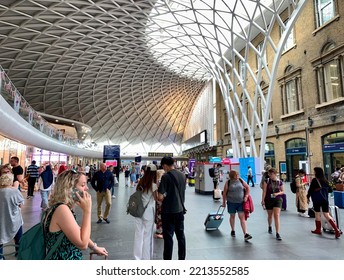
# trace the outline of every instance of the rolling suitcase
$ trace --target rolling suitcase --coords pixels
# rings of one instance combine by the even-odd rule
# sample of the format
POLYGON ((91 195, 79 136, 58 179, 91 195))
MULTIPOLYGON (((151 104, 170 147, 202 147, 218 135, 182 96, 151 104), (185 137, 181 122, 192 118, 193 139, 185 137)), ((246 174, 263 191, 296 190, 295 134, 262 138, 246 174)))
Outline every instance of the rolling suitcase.
POLYGON ((282 197, 282 206, 281 210, 283 211, 287 210, 287 199, 286 194, 283 194, 282 197))
MULTIPOLYGON (((329 213, 330 215, 334 220, 339 230, 341 231, 340 218, 340 214, 338 206, 329 206, 329 213)), ((322 213, 321 217, 321 221, 322 227, 324 232, 327 232, 334 233, 334 230, 330 224, 326 219, 322 213)))
POLYGON ((220 205, 217 211, 218 212, 209 213, 204 223, 205 227, 205 230, 217 230, 221 224, 223 220, 225 207, 223 207, 220 205), (222 211, 221 209, 222 208, 222 211))

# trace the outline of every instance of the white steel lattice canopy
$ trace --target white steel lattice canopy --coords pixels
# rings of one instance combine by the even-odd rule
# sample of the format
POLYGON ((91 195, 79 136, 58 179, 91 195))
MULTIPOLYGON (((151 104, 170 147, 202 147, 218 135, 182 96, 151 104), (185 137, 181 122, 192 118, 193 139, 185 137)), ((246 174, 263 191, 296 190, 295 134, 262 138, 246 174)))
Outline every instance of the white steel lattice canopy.
MULTIPOLYGON (((145 0, 101 0, 97 1, 63 0, 26 0, 22 1, 0 0, 0 63, 17 88, 34 109, 44 113, 82 122, 92 127, 92 140, 100 144, 121 144, 122 151, 145 153, 151 151, 166 151, 179 153, 184 131, 196 100, 205 82, 211 78, 217 79, 226 103, 234 149, 240 154, 240 143, 244 138, 243 123, 252 128, 258 121, 245 119, 245 111, 236 92, 236 80, 242 81, 240 74, 235 68, 235 61, 242 60, 245 64, 248 53, 253 50, 262 59, 263 50, 255 48, 250 42, 259 32, 265 35, 263 49, 272 45, 277 57, 283 42, 271 42, 269 25, 274 22, 280 24, 286 36, 305 1, 279 0, 239 0, 235 1, 209 0, 165 0, 161 1, 145 0), (289 8, 289 24, 285 25, 278 14, 289 8), (245 56, 237 52, 246 47, 245 56)), ((259 84, 261 72, 256 73, 247 65, 243 75, 252 77, 259 84)), ((255 111, 259 89, 254 98, 244 91, 249 105, 255 111)), ((261 59, 269 78, 273 78, 275 65, 269 66, 261 59)), ((254 131, 249 129, 251 146, 254 146, 254 131)), ((269 95, 263 98, 267 108, 271 99, 269 95)), ((257 125, 264 137, 264 127, 257 125)), ((244 88, 246 82, 240 82, 244 88)))

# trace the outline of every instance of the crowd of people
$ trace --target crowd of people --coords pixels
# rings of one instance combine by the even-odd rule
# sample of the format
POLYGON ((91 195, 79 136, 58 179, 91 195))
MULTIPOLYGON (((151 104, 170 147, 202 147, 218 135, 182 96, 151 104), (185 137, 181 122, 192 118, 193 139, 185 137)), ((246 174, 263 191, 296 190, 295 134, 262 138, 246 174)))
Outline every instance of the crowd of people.
MULTIPOLYGON (((113 198, 115 198, 113 191, 119 174, 115 172, 113 167, 100 162, 98 171, 95 165, 77 166, 56 165, 52 167, 48 162, 37 167, 35 159, 25 170, 19 164, 19 158, 12 157, 9 164, 1 165, 0 170, 0 195, 1 211, 0 242, 0 259, 4 259, 3 245, 13 240, 17 253, 23 233, 23 220, 20 209, 25 200, 22 193, 25 192, 24 186, 27 181, 27 199, 33 199, 35 190, 40 192, 42 213, 45 213, 44 225, 47 251, 51 249, 59 237, 63 238, 61 244, 53 253, 50 258, 54 260, 75 260, 83 258, 83 250, 89 248, 98 255, 108 256, 108 251, 91 240, 91 215, 92 201, 88 186, 92 186, 96 193, 98 224, 104 222, 110 224, 109 215, 113 198), (82 210, 81 224, 77 223, 75 211, 76 206, 82 210), (103 212, 103 203, 105 199, 105 209, 103 212)), ((135 187, 143 192, 143 201, 148 206, 143 216, 135 219, 135 237, 133 259, 153 259, 153 237, 164 239, 164 259, 172 259, 173 236, 175 232, 178 240, 179 259, 185 259, 186 249, 183 221, 184 223, 184 195, 186 183, 186 175, 174 168, 174 160, 168 157, 162 159, 159 167, 155 162, 138 170, 137 164, 132 163, 130 169, 127 165, 123 170, 125 174, 125 185, 135 187), (176 179, 176 186, 170 177, 166 177, 168 173, 176 179)))
MULTIPOLYGON (((98 224, 104 222, 110 224, 109 214, 114 196, 114 188, 118 180, 119 173, 114 168, 103 163, 99 163, 99 169, 94 165, 78 166, 54 165, 53 167, 48 163, 37 166, 34 160, 25 170, 20 166, 18 157, 12 157, 9 164, 0 165, 0 259, 3 259, 3 245, 13 241, 17 252, 23 232, 23 220, 20 208, 25 202, 23 185, 26 179, 28 183, 26 199, 32 199, 37 188, 40 194, 42 212, 46 213, 45 224, 47 249, 51 248, 59 236, 63 236, 61 246, 52 254, 51 259, 83 259, 83 250, 89 248, 98 255, 108 256, 108 252, 105 247, 99 246, 91 239, 91 217, 92 201, 89 186, 95 190, 96 196, 98 224), (75 211, 76 206, 81 209, 82 217, 77 221, 75 211), (106 209, 103 211, 104 200, 106 209)), ((178 260, 186 260, 186 240, 184 232, 185 198, 185 192, 189 170, 184 164, 180 171, 175 166, 175 160, 170 157, 163 157, 159 166, 156 161, 139 169, 136 163, 123 167, 125 187, 132 187, 142 192, 142 201, 146 208, 143 216, 134 218, 134 234, 133 259, 140 260, 153 260, 154 238, 164 239, 163 260, 172 260, 173 240, 175 234, 178 242, 178 260)), ((329 205, 328 194, 331 188, 321 167, 314 167, 315 177, 308 183, 305 170, 300 169, 295 178, 297 188, 295 201, 298 214, 303 217, 308 217, 307 213, 311 199, 315 213, 315 229, 310 232, 314 234, 321 234, 321 214, 335 230, 335 238, 339 238, 341 234, 333 218, 329 213, 329 205)), ((250 197, 250 184, 241 179, 237 171, 231 170, 229 174, 229 179, 225 182, 222 194, 222 207, 226 207, 229 214, 230 236, 236 237, 235 222, 237 216, 246 242, 253 238, 248 232, 247 218, 244 212, 244 205, 250 197)), ((262 175, 261 188, 262 192, 261 204, 267 213, 267 233, 272 234, 274 225, 276 240, 282 240, 280 215, 285 194, 284 181, 277 178, 278 173, 276 169, 267 165, 262 175)), ((220 165, 215 167, 214 191, 217 187, 220 165)))

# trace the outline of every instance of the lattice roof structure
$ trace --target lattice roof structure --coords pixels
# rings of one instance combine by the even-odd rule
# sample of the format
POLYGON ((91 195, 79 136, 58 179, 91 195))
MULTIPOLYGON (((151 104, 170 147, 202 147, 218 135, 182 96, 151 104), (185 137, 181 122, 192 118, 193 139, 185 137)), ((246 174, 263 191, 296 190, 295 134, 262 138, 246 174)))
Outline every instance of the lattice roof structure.
MULTIPOLYGON (((291 17, 295 18, 305 1, 279 0, 238 0, 234 1, 184 0, 101 0, 97 1, 65 0, 2 0, 0 4, 0 64, 23 96, 36 111, 82 122, 92 127, 92 141, 107 144, 120 144, 123 151, 132 149, 138 153, 163 150, 178 153, 188 119, 199 94, 207 81, 212 78, 218 79, 225 100, 230 99, 229 92, 236 88, 229 79, 240 76, 233 65, 234 58, 238 57, 245 62, 245 57, 240 57, 236 50, 248 45, 257 32, 263 32, 269 41, 269 24, 273 21, 279 22, 287 35, 291 26, 285 26, 278 16, 283 9, 289 8, 291 17), (234 74, 231 78, 224 76, 231 68, 234 74)), ((240 123, 235 120, 239 113, 235 113, 230 131, 235 134, 240 123)), ((230 117, 230 111, 236 111, 230 101, 226 106, 230 117)), ((253 48, 259 55, 261 51, 253 48)), ((252 108, 257 104, 252 101, 252 108)))

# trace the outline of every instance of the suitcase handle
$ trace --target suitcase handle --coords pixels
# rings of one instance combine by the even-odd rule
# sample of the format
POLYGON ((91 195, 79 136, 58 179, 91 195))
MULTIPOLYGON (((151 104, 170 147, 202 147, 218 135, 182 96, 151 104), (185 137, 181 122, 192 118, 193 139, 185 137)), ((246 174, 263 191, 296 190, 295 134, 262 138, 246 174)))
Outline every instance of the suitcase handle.
POLYGON ((220 205, 217 211, 217 214, 223 214, 226 207, 221 205, 220 205), (219 209, 223 208, 222 211, 219 209))
MULTIPOLYGON (((93 258, 93 255, 98 255, 98 254, 94 252, 90 252, 90 260, 94 259, 93 258)), ((106 261, 108 257, 106 256, 104 256, 104 257, 106 261)))

